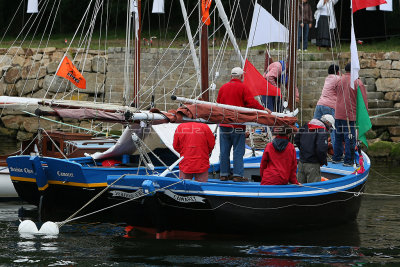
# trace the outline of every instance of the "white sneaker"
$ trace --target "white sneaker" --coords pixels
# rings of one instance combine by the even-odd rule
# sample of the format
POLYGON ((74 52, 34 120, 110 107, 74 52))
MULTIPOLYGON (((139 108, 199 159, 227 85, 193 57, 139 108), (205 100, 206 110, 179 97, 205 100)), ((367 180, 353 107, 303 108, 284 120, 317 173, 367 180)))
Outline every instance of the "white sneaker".
POLYGON ((307 52, 307 49, 305 49, 304 52, 307 52))

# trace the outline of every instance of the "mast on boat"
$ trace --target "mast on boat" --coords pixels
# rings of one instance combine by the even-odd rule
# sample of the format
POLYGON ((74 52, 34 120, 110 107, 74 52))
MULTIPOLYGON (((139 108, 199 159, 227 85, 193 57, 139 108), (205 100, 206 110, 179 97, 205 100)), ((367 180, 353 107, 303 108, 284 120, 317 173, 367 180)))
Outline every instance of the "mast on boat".
MULTIPOLYGON (((135 33, 135 46, 134 67, 134 78, 133 101, 132 105, 136 107, 138 107, 139 97, 138 93, 140 88, 140 49, 141 29, 141 0, 136 0, 137 2, 138 16, 138 20, 137 35, 135 33)), ((135 27, 136 29, 136 24, 135 27)))
MULTIPOLYGON (((203 101, 209 101, 209 94, 208 90, 209 86, 208 73, 208 26, 204 23, 202 23, 201 31, 200 50, 201 75, 201 90, 202 94, 201 97, 203 101)), ((204 1, 209 1, 211 0, 200 0, 200 23, 201 21, 202 13, 201 9, 202 3, 204 1)))
POLYGON ((298 29, 297 25, 298 21, 298 0, 290 0, 289 14, 291 14, 289 24, 289 47, 287 67, 287 71, 286 75, 288 75, 288 83, 287 87, 288 95, 288 107, 289 111, 293 111, 296 107, 295 106, 295 95, 296 79, 297 73, 296 69, 297 49, 297 35, 298 29))

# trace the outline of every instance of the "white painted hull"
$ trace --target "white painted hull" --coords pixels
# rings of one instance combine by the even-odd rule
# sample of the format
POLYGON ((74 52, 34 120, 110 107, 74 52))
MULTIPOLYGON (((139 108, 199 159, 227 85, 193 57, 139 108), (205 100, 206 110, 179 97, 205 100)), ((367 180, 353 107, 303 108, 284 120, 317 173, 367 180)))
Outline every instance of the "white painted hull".
POLYGON ((18 196, 17 192, 16 192, 11 180, 9 170, 7 167, 0 167, 0 199, 5 198, 17 198, 18 196))

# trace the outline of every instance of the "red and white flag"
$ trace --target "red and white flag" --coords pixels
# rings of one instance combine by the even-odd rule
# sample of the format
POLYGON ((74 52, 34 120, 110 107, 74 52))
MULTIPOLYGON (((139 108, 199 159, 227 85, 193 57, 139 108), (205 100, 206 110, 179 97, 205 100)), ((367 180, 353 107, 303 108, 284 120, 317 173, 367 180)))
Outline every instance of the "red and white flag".
POLYGON ((368 7, 372 7, 387 3, 386 0, 352 0, 352 11, 353 13, 361 9, 367 8, 368 7))

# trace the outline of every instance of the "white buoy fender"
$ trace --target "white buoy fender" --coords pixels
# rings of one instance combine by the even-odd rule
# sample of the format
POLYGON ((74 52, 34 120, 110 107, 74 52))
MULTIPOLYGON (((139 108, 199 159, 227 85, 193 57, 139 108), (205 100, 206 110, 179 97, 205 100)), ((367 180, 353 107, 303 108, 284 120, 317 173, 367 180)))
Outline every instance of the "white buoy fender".
POLYGON ((39 234, 52 235, 58 235, 59 233, 59 228, 57 224, 51 221, 48 221, 43 224, 38 232, 39 234))
POLYGON ((18 232, 21 234, 37 234, 39 232, 36 225, 33 221, 29 220, 25 220, 21 222, 18 228, 18 232))

